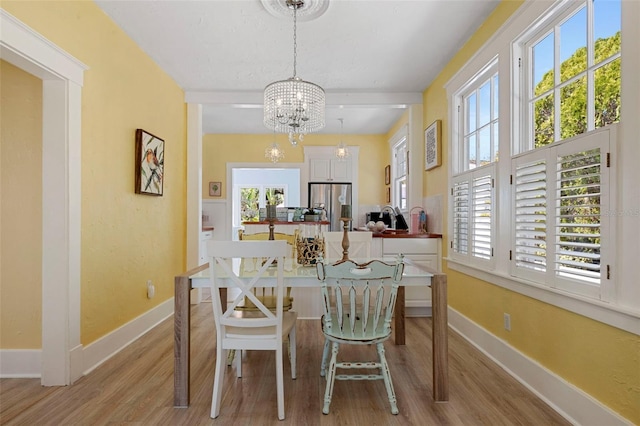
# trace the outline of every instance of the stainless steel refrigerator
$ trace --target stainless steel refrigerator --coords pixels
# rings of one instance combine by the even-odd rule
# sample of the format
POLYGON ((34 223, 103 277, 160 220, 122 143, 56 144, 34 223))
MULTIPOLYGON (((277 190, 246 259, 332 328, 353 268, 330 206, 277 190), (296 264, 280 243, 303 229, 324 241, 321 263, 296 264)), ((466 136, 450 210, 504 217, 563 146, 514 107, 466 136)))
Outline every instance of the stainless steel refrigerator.
POLYGON ((343 230, 343 224, 340 220, 341 209, 342 205, 352 205, 352 183, 341 183, 309 182, 308 187, 309 203, 308 208, 314 208, 323 207, 327 214, 327 220, 330 222, 329 231, 339 231, 343 230))

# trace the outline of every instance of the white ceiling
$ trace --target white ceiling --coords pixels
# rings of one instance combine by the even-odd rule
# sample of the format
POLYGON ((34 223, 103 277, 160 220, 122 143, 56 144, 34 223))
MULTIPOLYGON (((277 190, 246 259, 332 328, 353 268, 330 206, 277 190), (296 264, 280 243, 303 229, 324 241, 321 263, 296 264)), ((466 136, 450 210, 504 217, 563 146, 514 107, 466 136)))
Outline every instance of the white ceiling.
MULTIPOLYGON (((385 134, 401 115, 408 104, 422 103, 422 93, 501 0, 331 0, 324 14, 313 20, 298 19, 297 75, 324 88, 327 94, 326 127, 320 133, 340 133, 340 118, 344 118, 344 133, 385 134)), ((96 0, 97 4, 162 68, 185 90, 187 102, 203 102, 203 133, 269 133, 262 123, 262 99, 264 87, 273 81, 287 79, 293 75, 293 17, 274 17, 259 0, 127 0, 96 0)), ((274 4, 285 0, 264 0, 274 4)))

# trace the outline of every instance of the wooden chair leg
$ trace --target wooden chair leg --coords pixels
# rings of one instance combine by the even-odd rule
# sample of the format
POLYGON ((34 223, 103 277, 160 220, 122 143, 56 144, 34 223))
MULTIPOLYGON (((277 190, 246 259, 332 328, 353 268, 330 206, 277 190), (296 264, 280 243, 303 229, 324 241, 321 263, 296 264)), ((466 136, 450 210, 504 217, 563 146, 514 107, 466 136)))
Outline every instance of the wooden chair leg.
POLYGON ((225 371, 223 359, 223 351, 220 347, 220 345, 218 342, 217 348, 215 372, 214 383, 212 391, 212 401, 210 417, 214 418, 218 417, 220 410, 221 403, 222 389, 224 378, 225 371))
POLYGON ((323 414, 329 414, 329 409, 332 397, 334 383, 335 379, 336 371, 337 356, 339 348, 339 344, 335 342, 332 342, 332 352, 331 359, 329 365, 328 374, 326 382, 326 386, 324 399, 323 414))
POLYGON ((241 378, 242 376, 242 350, 237 350, 236 357, 236 372, 237 378, 241 378))
POLYGON ((391 407, 391 413, 395 415, 399 413, 397 406, 397 402, 387 361, 386 360, 385 351, 383 343, 377 343, 377 353, 378 351, 381 367, 381 371, 391 407))
POLYGON ((325 339, 322 358, 320 376, 323 377, 326 375, 327 361, 329 354, 330 343, 329 340, 325 339))
POLYGON ((296 379, 297 375, 297 364, 296 357, 297 359, 296 350, 296 328, 292 328, 288 337, 288 341, 289 345, 287 345, 288 349, 290 363, 291 373, 292 379, 296 379))

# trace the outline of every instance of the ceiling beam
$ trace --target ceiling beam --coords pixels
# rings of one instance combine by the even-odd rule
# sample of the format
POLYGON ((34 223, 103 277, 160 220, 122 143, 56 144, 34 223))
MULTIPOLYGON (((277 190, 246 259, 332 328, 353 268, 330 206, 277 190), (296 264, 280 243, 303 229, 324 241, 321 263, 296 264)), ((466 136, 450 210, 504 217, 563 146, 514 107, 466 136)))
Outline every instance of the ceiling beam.
MULTIPOLYGON (((341 107, 348 108, 352 107, 365 108, 371 107, 380 108, 407 108, 410 104, 422 104, 422 93, 416 92, 338 92, 331 91, 326 93, 326 107, 341 107)), ((185 96, 185 102, 190 103, 223 106, 231 108, 263 108, 263 92, 239 91, 186 91, 185 96)))

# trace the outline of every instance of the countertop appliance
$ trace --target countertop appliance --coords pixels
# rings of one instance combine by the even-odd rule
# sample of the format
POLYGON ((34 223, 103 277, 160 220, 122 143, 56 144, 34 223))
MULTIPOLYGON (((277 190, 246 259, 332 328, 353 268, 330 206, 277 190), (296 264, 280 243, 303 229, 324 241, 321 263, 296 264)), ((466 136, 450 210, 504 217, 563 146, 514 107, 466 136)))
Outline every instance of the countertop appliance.
MULTIPOLYGON (((341 208, 342 205, 352 205, 352 183, 343 183, 309 182, 308 185, 309 208, 323 206, 327 215, 327 219, 330 223, 329 228, 330 231, 339 231, 343 230, 343 224, 340 220, 341 208)), ((351 230, 352 223, 349 224, 351 230)))

